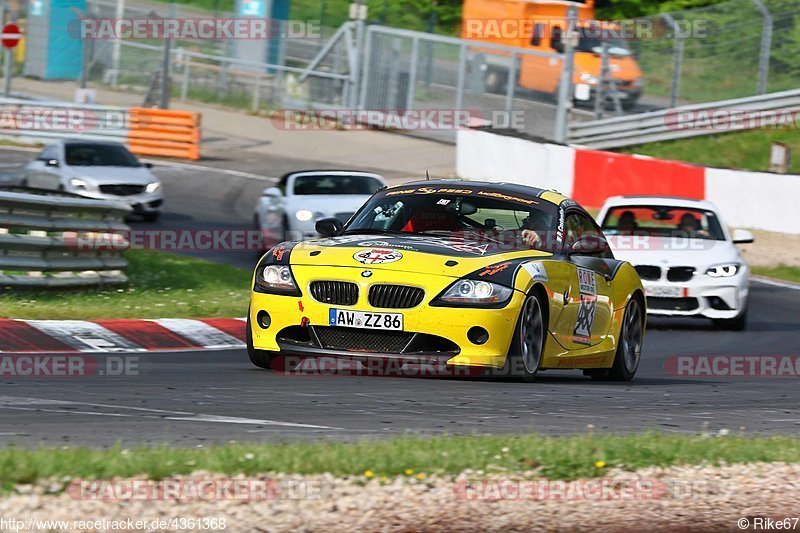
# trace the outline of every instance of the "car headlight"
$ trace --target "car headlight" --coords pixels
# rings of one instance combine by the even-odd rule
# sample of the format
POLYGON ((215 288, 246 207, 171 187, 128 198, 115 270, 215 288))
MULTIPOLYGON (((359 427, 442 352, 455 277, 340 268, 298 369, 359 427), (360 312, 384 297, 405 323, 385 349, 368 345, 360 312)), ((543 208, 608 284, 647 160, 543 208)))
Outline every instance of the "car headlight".
POLYGON ((599 79, 595 76, 587 72, 583 72, 585 73, 580 74, 580 80, 586 83, 591 84, 597 84, 599 79))
POLYGON ((69 182, 71 188, 75 190, 79 190, 86 191, 90 189, 89 183, 85 180, 78 178, 71 178, 69 182))
POLYGON ((161 189, 161 183, 159 182, 152 182, 147 185, 145 189, 145 192, 149 193, 153 193, 161 189))
POLYGON ((740 266, 739 264, 727 264, 723 265, 719 265, 711 267, 706 271, 707 275, 714 278, 720 278, 731 277, 737 274, 739 270, 740 266))
POLYGON ((296 212, 295 215, 296 219, 303 222, 311 220, 313 217, 313 211, 303 209, 296 212))
POLYGON ((256 278, 256 286, 266 292, 290 295, 299 295, 299 291, 292 274, 290 267, 286 265, 267 265, 259 268, 256 278))
POLYGON ((453 284, 440 295, 435 301, 440 304, 447 304, 461 306, 501 306, 507 303, 513 293, 513 289, 491 282, 466 279, 461 279, 453 284))

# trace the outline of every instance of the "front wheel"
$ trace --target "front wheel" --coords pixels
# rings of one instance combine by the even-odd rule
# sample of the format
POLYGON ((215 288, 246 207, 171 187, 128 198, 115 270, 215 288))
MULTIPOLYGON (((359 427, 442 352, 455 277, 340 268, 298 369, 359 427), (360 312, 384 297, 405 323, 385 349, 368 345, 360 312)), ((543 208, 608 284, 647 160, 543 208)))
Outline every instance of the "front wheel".
POLYGON ((607 373, 599 372, 589 373, 593 378, 616 381, 630 381, 634 377, 640 362, 644 331, 644 312, 640 300, 634 297, 629 302, 624 315, 613 366, 607 373))
POLYGON ((269 352, 255 349, 253 345, 253 340, 252 336, 251 323, 248 310, 248 315, 246 327, 246 343, 248 355, 251 362, 256 366, 260 368, 267 369, 271 368, 272 355, 269 352))
POLYGON ((521 310, 504 367, 503 375, 509 375, 527 382, 533 381, 539 369, 544 349, 546 327, 541 302, 534 294, 530 294, 526 299, 521 310))
POLYGON ((713 322, 714 326, 718 328, 734 331, 742 331, 746 329, 747 309, 746 306, 739 315, 731 319, 714 319, 713 322))

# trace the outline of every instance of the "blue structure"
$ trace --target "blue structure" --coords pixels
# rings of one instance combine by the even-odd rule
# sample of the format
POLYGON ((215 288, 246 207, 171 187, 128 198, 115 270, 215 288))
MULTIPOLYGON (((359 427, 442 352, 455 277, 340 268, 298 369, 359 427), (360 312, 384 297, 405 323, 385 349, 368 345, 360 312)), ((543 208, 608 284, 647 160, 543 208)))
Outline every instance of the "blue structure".
POLYGON ((80 35, 80 14, 86 12, 86 0, 32 0, 29 4, 26 32, 26 55, 24 75, 47 79, 76 80, 80 78, 83 64, 83 41, 80 35))

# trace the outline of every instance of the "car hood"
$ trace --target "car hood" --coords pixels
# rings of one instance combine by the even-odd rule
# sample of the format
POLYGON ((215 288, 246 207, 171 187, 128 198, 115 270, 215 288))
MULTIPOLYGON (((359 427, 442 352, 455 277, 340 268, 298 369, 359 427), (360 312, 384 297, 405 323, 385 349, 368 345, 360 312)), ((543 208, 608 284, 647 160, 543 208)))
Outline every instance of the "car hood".
POLYGON ((613 252, 616 258, 629 262, 635 266, 640 265, 671 266, 693 266, 699 270, 711 266, 743 261, 737 248, 730 241, 715 241, 699 239, 670 239, 654 238, 637 242, 629 237, 614 236, 608 239, 613 252))
POLYGON ((120 167, 98 166, 69 166, 70 176, 83 179, 87 179, 96 184, 124 184, 145 185, 154 181, 158 181, 146 167, 120 167))
POLYGON ((460 277, 471 273, 483 267, 517 259, 547 257, 550 253, 534 250, 513 250, 493 244, 455 238, 447 239, 427 236, 363 235, 348 235, 301 242, 294 245, 278 245, 291 248, 290 265, 331 266, 378 270, 392 270, 400 272, 435 274, 453 277, 460 277))

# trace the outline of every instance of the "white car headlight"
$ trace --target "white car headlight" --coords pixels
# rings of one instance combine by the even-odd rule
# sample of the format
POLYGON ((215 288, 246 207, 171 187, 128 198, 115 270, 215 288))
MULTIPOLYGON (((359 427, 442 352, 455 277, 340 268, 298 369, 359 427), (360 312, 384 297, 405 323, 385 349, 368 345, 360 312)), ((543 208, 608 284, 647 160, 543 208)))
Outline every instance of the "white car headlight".
POLYGON ((296 212, 295 216, 299 221, 303 222, 308 221, 312 219, 314 215, 312 211, 303 209, 296 212))
POLYGON ((71 188, 75 190, 88 191, 91 187, 87 181, 79 178, 71 178, 69 182, 71 188))
POLYGON ((294 294, 299 291, 293 277, 290 267, 286 265, 268 265, 260 269, 256 277, 256 284, 262 289, 268 292, 287 293, 294 294))
POLYGON ((731 277, 737 274, 741 265, 737 264, 726 264, 724 265, 719 265, 711 267, 706 271, 707 275, 714 278, 720 278, 731 277))
POLYGON ((153 193, 161 189, 161 183, 159 182, 152 182, 147 185, 145 189, 146 194, 147 193, 153 193))
POLYGON ((451 304, 470 306, 476 306, 502 304, 506 303, 513 293, 513 289, 498 284, 485 281, 478 281, 466 279, 462 279, 450 286, 437 300, 451 304))

